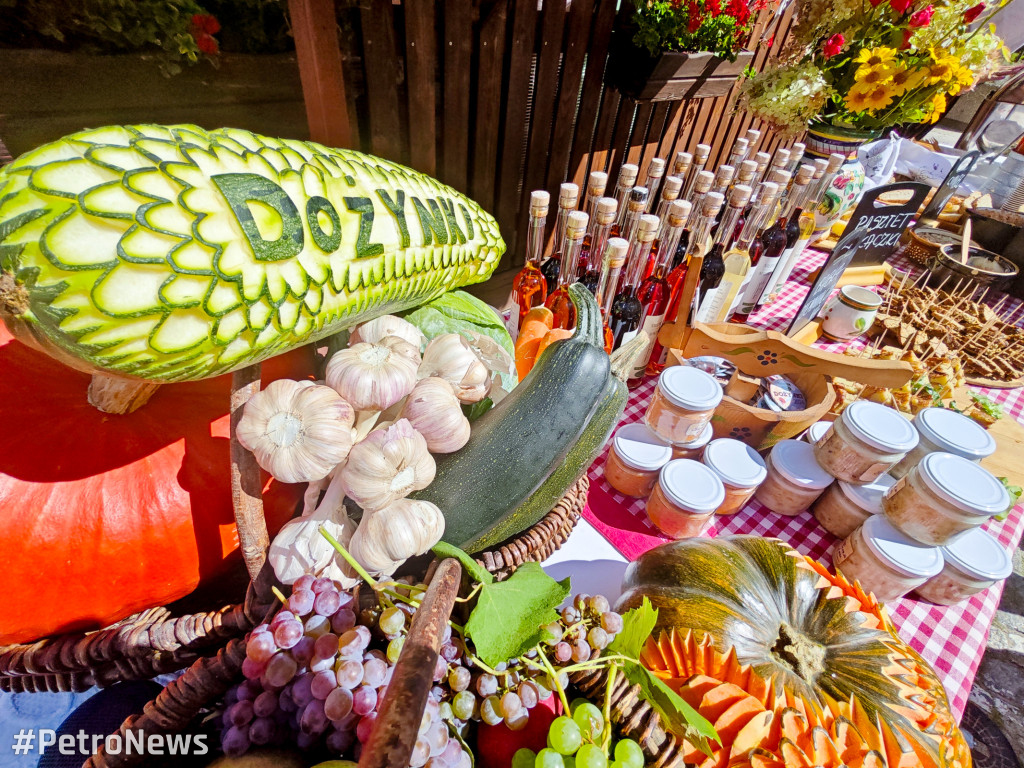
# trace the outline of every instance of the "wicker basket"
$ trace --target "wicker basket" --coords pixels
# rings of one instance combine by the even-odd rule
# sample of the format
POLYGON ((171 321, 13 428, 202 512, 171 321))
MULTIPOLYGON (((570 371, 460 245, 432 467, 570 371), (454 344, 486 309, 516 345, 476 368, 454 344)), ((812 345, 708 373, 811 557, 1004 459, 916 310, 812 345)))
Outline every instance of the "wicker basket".
POLYGON ((962 238, 958 234, 935 227, 917 227, 906 230, 901 238, 899 248, 894 252, 893 257, 901 256, 920 266, 929 267, 943 245, 951 244, 959 246, 962 238))

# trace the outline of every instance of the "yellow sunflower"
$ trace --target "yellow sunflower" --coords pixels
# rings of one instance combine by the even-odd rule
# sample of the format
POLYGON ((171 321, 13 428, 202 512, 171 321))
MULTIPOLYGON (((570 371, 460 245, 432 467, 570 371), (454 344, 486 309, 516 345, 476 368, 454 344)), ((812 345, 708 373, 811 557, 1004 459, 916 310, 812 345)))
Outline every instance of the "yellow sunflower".
POLYGON ((895 61, 898 53, 896 49, 887 47, 877 47, 869 49, 862 49, 854 60, 857 63, 866 65, 870 67, 889 64, 895 61))
POLYGON ((844 100, 846 107, 851 111, 856 112, 868 110, 873 112, 884 108, 889 105, 895 95, 891 89, 884 85, 869 85, 857 84, 852 87, 844 100))
POLYGON ((955 95, 960 92, 963 88, 968 88, 973 84, 974 78, 973 72, 968 68, 958 64, 953 70, 950 80, 948 91, 951 95, 955 95))
POLYGON ((932 48, 930 52, 932 58, 932 62, 924 67, 926 75, 926 85, 932 85, 949 82, 953 79, 955 71, 960 67, 959 60, 954 56, 947 55, 932 48))
POLYGON ((945 93, 939 92, 934 94, 930 103, 931 111, 928 119, 930 123, 934 123, 938 121, 946 109, 947 103, 945 93))
POLYGON ((922 84, 926 75, 924 71, 918 68, 911 68, 901 62, 892 73, 889 86, 895 96, 901 96, 907 92, 913 90, 922 84))
POLYGON ((893 66, 887 64, 879 65, 863 65, 855 72, 855 80, 858 85, 871 86, 879 85, 888 81, 894 72, 893 66))

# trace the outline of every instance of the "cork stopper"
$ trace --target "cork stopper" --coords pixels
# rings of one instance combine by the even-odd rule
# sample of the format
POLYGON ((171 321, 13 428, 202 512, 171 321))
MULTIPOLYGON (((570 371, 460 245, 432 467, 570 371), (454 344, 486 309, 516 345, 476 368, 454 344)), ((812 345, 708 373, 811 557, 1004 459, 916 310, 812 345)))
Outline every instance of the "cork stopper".
POLYGON ((605 251, 604 258, 604 264, 613 269, 620 269, 624 264, 629 245, 625 239, 618 237, 613 237, 608 240, 605 251))
POLYGON ((803 158, 806 148, 806 144, 799 142, 797 142, 792 145, 790 152, 790 163, 798 163, 803 158))
POLYGON ((734 146, 731 154, 735 156, 744 154, 748 151, 749 143, 747 139, 741 137, 735 140, 734 146))
POLYGON ((715 175, 709 171, 702 171, 698 173, 694 186, 694 192, 698 194, 705 194, 709 192, 714 183, 715 175))
POLYGON ((573 183, 564 183, 560 185, 559 204, 559 208, 576 208, 579 197, 579 186, 573 183))
POLYGON ((580 211, 574 211, 569 214, 565 234, 568 239, 573 240, 582 239, 586 232, 589 222, 589 217, 587 213, 580 211))
POLYGON ((758 169, 757 173, 762 174, 769 164, 772 156, 766 152, 757 152, 753 158, 757 163, 758 169))
POLYGON ((828 165, 826 171, 828 173, 836 173, 845 161, 847 159, 844 155, 837 153, 832 153, 828 159, 828 165))
POLYGON ((773 166, 778 167, 784 167, 788 165, 790 160, 790 151, 786 149, 779 149, 776 153, 773 162, 773 166))
POLYGON ((640 218, 636 232, 636 239, 640 242, 650 242, 654 240, 660 227, 660 221, 657 216, 644 214, 640 218))
POLYGON ((677 199, 670 205, 667 216, 667 222, 669 227, 684 227, 692 209, 691 202, 677 199))
POLYGON ((681 177, 673 175, 665 177, 662 188, 661 195, 661 199, 670 201, 677 199, 681 190, 683 181, 681 177))
POLYGON ((531 193, 530 202, 530 213, 531 217, 546 217, 548 213, 550 201, 550 196, 548 192, 543 190, 536 190, 531 193))
POLYGON ((737 181, 740 183, 748 183, 753 177, 757 171, 757 162, 753 160, 746 160, 741 162, 739 172, 737 176, 737 181))
POLYGON ((666 168, 666 161, 661 158, 652 158, 648 167, 648 178, 659 178, 664 176, 666 168))
POLYGON ((703 201, 701 214, 706 217, 716 217, 721 209, 724 202, 724 196, 720 193, 712 192, 707 194, 703 201))
POLYGON ((752 191, 750 186, 743 184, 738 184, 731 189, 729 203, 731 207, 738 208, 745 207, 749 201, 752 191))
POLYGON ((780 191, 780 186, 774 182, 768 181, 760 183, 758 190, 757 200, 759 204, 769 204, 777 198, 780 191))
POLYGON ((706 163, 711 151, 711 146, 706 144, 698 144, 694 153, 694 162, 695 162, 702 166, 706 163))
POLYGON ((617 213, 617 202, 615 198, 603 197, 597 201, 597 207, 595 217, 597 224, 602 225, 612 224, 615 221, 617 213))
POLYGON ((649 192, 646 187, 638 186, 632 188, 629 194, 627 205, 628 210, 633 211, 641 211, 645 210, 649 192))
POLYGON ((788 187, 790 181, 792 176, 789 172, 777 167, 770 173, 769 181, 777 184, 781 187, 788 187))
POLYGON ((608 174, 601 171, 594 171, 589 174, 588 183, 588 196, 593 197, 603 197, 607 186, 608 174))
POLYGON ((687 172, 691 166, 693 161, 693 154, 686 152, 677 152, 673 165, 673 174, 681 176, 687 172))
POLYGON ((818 180, 825 172, 829 163, 829 159, 818 158, 814 160, 815 171, 813 179, 818 180))
POLYGON ((793 183, 799 186, 806 185, 812 179, 815 170, 814 166, 809 164, 801 164, 798 169, 793 183))
POLYGON ((635 184, 639 170, 638 165, 628 163, 622 165, 619 172, 618 183, 621 186, 627 186, 631 187, 635 184))
POLYGON ((714 186, 717 188, 726 187, 731 183, 735 175, 735 167, 725 164, 723 164, 718 167, 715 177, 714 186))
POLYGON ((749 146, 752 148, 756 145, 759 140, 761 136, 761 131, 752 128, 747 130, 744 136, 748 142, 749 146))

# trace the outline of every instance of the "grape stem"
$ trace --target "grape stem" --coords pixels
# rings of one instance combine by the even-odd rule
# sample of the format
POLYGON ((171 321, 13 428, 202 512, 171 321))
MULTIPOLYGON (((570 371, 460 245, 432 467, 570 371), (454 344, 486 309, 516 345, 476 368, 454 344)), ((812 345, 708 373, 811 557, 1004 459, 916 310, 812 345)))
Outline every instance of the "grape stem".
POLYGON ((470 660, 483 671, 496 677, 504 676, 506 673, 496 671, 476 656, 467 652, 466 657, 470 660))
POLYGON ((456 602, 465 603, 471 601, 478 593, 481 589, 483 585, 478 582, 467 596, 463 598, 457 597, 455 599, 456 602))
POLYGON ((381 606, 385 608, 395 607, 390 599, 384 594, 385 590, 351 555, 347 550, 322 524, 318 529, 321 534, 366 583, 373 589, 381 606))
POLYGON ((287 599, 278 587, 276 585, 271 587, 272 592, 282 604, 287 604, 287 599))
POLYGON ((536 647, 538 654, 562 702, 565 713, 570 714, 571 712, 568 700, 564 689, 559 680, 558 674, 544 653, 539 644, 536 647))

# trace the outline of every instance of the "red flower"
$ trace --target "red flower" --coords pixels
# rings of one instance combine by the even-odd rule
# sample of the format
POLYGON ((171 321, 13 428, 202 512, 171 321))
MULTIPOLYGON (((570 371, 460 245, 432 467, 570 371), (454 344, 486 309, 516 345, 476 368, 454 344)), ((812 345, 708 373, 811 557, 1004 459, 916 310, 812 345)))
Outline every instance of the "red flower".
POLYGON ((721 6, 719 0, 706 0, 706 6, 710 13, 711 17, 716 17, 720 15, 722 11, 721 6))
POLYGON ((876 7, 881 4, 885 0, 869 0, 869 1, 872 6, 872 7, 876 7))
POLYGON ((695 33, 700 27, 703 21, 701 11, 696 2, 696 0, 690 0, 689 7, 689 11, 687 28, 690 33, 695 33))
POLYGON ((836 33, 829 37, 825 42, 823 48, 823 54, 827 59, 838 55, 841 51, 843 46, 846 42, 844 36, 840 33, 836 33))
POLYGON ((927 27, 930 23, 935 10, 933 5, 930 5, 925 8, 912 14, 908 23, 909 27, 914 28, 927 27))
POLYGON ((751 12, 746 0, 729 0, 726 10, 727 14, 735 18, 738 26, 744 26, 750 18, 751 12))
POLYGON ((201 33, 196 36, 196 42, 200 51, 208 55, 216 55, 219 50, 217 40, 210 35, 205 33, 201 33))
POLYGON ((215 35, 221 30, 221 26, 216 18, 210 14, 194 14, 191 19, 191 25, 193 29, 200 33, 204 33, 208 35, 215 35))
POLYGON ((891 8, 898 14, 902 14, 908 11, 913 4, 913 0, 889 0, 891 8))
POLYGON ((914 33, 914 30, 908 28, 903 30, 903 41, 900 46, 899 50, 906 50, 910 48, 910 39, 914 33))
POLYGON ((964 12, 963 19, 965 23, 970 24, 974 22, 984 11, 986 7, 985 3, 982 2, 964 12))

